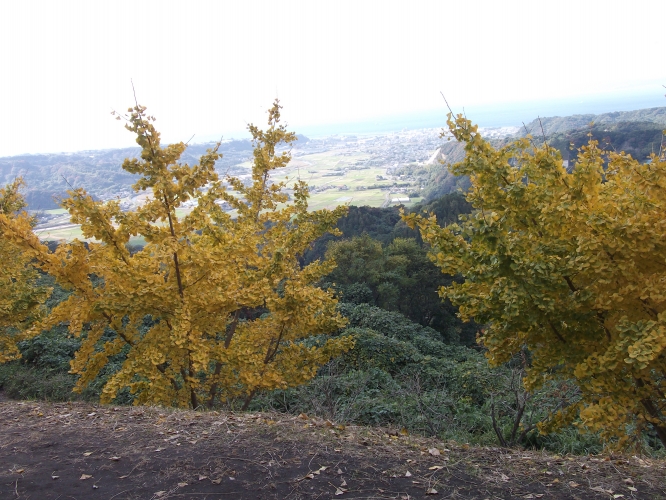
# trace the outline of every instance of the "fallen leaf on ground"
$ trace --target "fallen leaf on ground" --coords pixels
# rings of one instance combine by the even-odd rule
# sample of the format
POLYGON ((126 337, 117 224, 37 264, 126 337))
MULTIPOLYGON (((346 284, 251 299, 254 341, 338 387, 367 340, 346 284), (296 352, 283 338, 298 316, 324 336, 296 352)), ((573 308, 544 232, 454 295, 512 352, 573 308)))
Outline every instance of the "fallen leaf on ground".
POLYGON ((91 455, 94 452, 87 452, 83 453, 83 456, 87 457, 91 455))
POLYGON ((109 460, 116 461, 120 460, 120 457, 116 456, 113 456, 109 458, 109 460))
POLYGON ((439 450, 436 448, 430 448, 429 450, 428 448, 428 453, 433 456, 438 456, 441 454, 439 450))
POLYGON ((82 474, 80 478, 80 480, 86 480, 93 477, 91 476, 93 475, 83 474, 82 474))
POLYGON ((408 470, 405 474, 405 477, 411 477, 412 475, 408 470))
POLYGON ((578 488, 576 487, 580 486, 580 484, 573 482, 575 481, 570 481, 569 484, 569 486, 573 488, 578 488))
POLYGON ((188 483, 186 482, 180 482, 179 484, 178 482, 178 487, 184 487, 188 485, 188 483))
POLYGON ((211 483, 214 484, 220 484, 222 480, 223 479, 214 479, 216 480, 211 480, 211 483))
POLYGON ((438 491, 436 489, 432 488, 431 488, 426 491, 426 495, 434 495, 438 494, 438 491))
POLYGON ((60 476, 54 475, 50 476, 53 478, 51 479, 57 480, 55 479, 59 479, 60 476))

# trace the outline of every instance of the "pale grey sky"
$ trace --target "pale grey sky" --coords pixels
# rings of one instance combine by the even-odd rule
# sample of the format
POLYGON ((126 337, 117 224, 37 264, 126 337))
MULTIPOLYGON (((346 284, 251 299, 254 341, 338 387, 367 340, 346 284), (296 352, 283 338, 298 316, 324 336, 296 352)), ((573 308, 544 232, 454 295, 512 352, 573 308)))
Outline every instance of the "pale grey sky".
POLYGON ((139 102, 149 107, 166 142, 220 134, 238 134, 249 122, 264 125, 265 111, 277 95, 284 105, 283 115, 293 129, 315 124, 345 122, 443 107, 440 90, 454 106, 587 96, 621 92, 664 94, 663 23, 666 19, 666 1, 658 0, 462 1, 381 0, 236 1, 52 1, 4 0, 0 6, 1 103, 0 156, 28 153, 67 151, 134 145, 132 135, 108 114, 114 109, 123 111, 133 103, 130 79, 134 82, 139 102))

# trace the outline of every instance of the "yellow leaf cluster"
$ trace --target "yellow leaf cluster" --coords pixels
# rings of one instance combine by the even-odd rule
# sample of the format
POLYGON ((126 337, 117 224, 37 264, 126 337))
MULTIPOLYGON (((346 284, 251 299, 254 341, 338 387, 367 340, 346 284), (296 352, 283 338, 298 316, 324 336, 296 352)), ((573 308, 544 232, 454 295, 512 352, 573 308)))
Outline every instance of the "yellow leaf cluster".
POLYGON ((525 382, 532 390, 550 379, 574 379, 583 397, 553 419, 551 429, 580 417, 583 426, 622 446, 628 443, 628 437, 649 424, 666 445, 666 160, 656 155, 643 164, 623 153, 608 153, 599 149, 594 139, 581 149, 575 168, 569 173, 563 166, 559 152, 545 145, 537 147, 527 137, 497 149, 481 138, 476 127, 462 117, 449 115, 448 126, 457 139, 466 143, 466 160, 452 168, 454 173, 468 175, 473 183, 467 197, 476 210, 456 225, 440 228, 433 216, 405 215, 408 224, 419 227, 425 241, 432 245, 432 258, 444 273, 464 275, 466 281, 441 289, 441 295, 459 306, 462 317, 489 324, 478 340, 488 349, 489 362, 498 366, 526 346, 532 354, 532 363, 525 382))
MULTIPOLYGON (((29 338, 28 327, 44 313, 43 304, 50 290, 37 285, 38 273, 31 264, 29 255, 25 254, 17 244, 3 234, 0 238, 0 255, 2 259, 0 270, 0 363, 21 357, 16 343, 29 338)), ((21 178, 17 178, 14 182, 0 189, 0 226, 6 222, 31 230, 33 221, 24 211, 25 203, 20 193, 23 182, 21 178)))

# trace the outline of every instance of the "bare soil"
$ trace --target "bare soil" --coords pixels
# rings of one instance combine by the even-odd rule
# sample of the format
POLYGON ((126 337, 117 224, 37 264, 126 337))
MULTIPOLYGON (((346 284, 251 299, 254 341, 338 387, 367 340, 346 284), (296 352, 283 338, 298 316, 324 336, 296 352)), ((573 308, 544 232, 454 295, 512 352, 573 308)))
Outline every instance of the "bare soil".
POLYGON ((73 403, 15 402, 2 398, 0 402, 0 499, 96 499, 113 500, 136 499, 327 499, 331 498, 400 499, 432 498, 525 499, 666 499, 666 461, 627 456, 562 456, 513 449, 481 448, 404 434, 395 429, 346 426, 303 415, 297 417, 279 414, 199 412, 149 407, 118 407, 73 403))

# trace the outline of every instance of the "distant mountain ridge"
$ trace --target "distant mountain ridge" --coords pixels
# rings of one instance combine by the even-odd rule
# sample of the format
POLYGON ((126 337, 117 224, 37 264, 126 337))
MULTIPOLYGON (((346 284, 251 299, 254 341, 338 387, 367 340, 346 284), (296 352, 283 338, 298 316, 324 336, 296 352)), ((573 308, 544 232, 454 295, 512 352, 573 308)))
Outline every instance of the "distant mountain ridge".
MULTIPOLYGON (((490 138, 490 142, 499 146, 516 137, 525 137, 528 133, 532 135, 536 143, 541 143, 545 137, 549 145, 558 149, 563 159, 575 163, 578 148, 587 143, 589 134, 600 143, 601 149, 618 152, 622 151, 641 161, 645 161, 651 153, 658 153, 664 142, 663 132, 666 127, 666 107, 656 107, 630 111, 573 115, 564 117, 556 116, 535 119, 518 131, 515 135, 496 139, 490 138)), ((452 141, 443 144, 440 150, 443 159, 442 163, 432 165, 427 168, 422 167, 415 172, 405 168, 405 172, 416 176, 420 173, 424 182, 423 194, 425 201, 429 202, 442 196, 457 191, 466 191, 471 183, 466 176, 457 177, 450 172, 449 166, 464 160, 464 144, 452 141)))
POLYGON ((596 125, 609 124, 616 124, 622 122, 648 122, 656 124, 666 128, 666 107, 656 107, 631 111, 613 112, 598 114, 579 114, 563 117, 557 116, 547 117, 534 119, 518 132, 517 136, 524 137, 529 133, 536 137, 545 133, 546 138, 554 134, 563 133, 573 130, 586 128, 593 121, 596 125), (543 132, 541 128, 543 125, 543 132))
MULTIPOLYGON (((7 157, 0 157, 0 186, 10 183, 17 177, 22 177, 26 183, 24 194, 30 210, 45 210, 59 208, 58 198, 67 197, 67 191, 73 188, 83 188, 96 199, 106 200, 131 195, 131 187, 139 177, 122 170, 122 164, 125 158, 136 158, 140 153, 140 147, 126 148, 84 151, 69 153, 29 154, 7 157)), ((253 147, 250 139, 223 140, 218 151, 224 156, 216 162, 216 169, 220 172, 235 175, 243 173, 233 167, 252 158, 253 147)), ((181 163, 196 164, 207 149, 213 148, 216 142, 190 144, 181 157, 181 163)), ((297 135, 300 144, 308 143, 309 139, 302 135, 297 135)))
MULTIPOLYGON (((96 198, 103 200, 126 196, 131 193, 131 187, 139 177, 122 170, 123 159, 139 157, 140 148, 129 148, 88 151, 68 153, 24 155, 0 158, 0 185, 5 185, 20 176, 26 181, 25 197, 31 210, 45 210, 59 207, 57 199, 67 196, 67 190, 74 188, 83 188, 96 198)), ((217 169, 225 171, 251 157, 252 153, 252 142, 248 139, 223 142, 219 151, 224 155, 216 164, 217 169)), ((192 164, 196 163, 206 150, 213 147, 215 143, 189 145, 181 158, 182 162, 192 164)))

